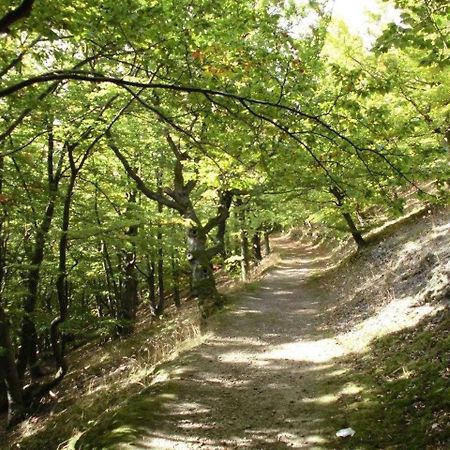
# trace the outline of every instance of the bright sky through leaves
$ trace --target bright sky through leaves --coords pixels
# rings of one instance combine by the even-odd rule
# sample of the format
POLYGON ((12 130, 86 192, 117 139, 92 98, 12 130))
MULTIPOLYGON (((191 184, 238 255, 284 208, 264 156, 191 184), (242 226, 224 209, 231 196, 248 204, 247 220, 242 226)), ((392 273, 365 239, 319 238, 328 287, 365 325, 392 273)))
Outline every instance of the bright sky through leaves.
POLYGON ((370 46, 379 32, 380 26, 370 21, 370 14, 376 14, 380 16, 379 23, 384 24, 388 22, 400 20, 399 13, 392 5, 387 5, 377 0, 335 0, 333 8, 333 18, 343 20, 351 33, 360 35, 363 39, 366 46, 370 46))

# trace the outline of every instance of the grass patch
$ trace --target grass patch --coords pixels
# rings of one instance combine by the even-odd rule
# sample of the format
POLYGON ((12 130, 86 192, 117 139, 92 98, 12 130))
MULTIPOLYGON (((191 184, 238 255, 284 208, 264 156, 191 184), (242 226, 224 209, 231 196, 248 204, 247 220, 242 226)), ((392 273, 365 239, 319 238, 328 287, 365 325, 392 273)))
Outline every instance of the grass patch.
POLYGON ((66 449, 87 450, 115 449, 120 444, 128 443, 145 434, 157 414, 163 407, 162 405, 167 402, 168 397, 174 397, 175 395, 171 390, 170 385, 164 383, 164 390, 156 388, 151 388, 151 393, 146 389, 126 400, 118 411, 101 417, 103 418, 86 431, 80 434, 67 443, 66 449))
POLYGON ((123 401, 141 392, 152 380, 159 365, 164 361, 173 359, 179 352, 196 345, 202 340, 200 318, 195 303, 185 306, 178 316, 165 318, 158 323, 143 323, 138 326, 135 334, 126 339, 109 342, 102 345, 90 344, 75 351, 70 360, 71 370, 57 393, 59 401, 43 404, 37 412, 8 435, 3 436, 0 440, 0 448, 19 448, 23 450, 37 450, 62 448, 60 443, 65 442, 68 449, 84 431, 91 428, 103 417, 114 413, 123 401))
POLYGON ((354 369, 351 377, 346 376, 344 381, 353 383, 364 388, 356 395, 343 396, 340 400, 345 421, 338 424, 336 429, 342 426, 350 426, 357 431, 354 437, 332 442, 332 448, 345 449, 369 449, 442 450, 450 448, 450 369, 449 365, 450 345, 450 314, 447 310, 427 319, 414 328, 389 335, 378 340, 371 346, 371 351, 357 361, 353 360, 348 362, 354 369))

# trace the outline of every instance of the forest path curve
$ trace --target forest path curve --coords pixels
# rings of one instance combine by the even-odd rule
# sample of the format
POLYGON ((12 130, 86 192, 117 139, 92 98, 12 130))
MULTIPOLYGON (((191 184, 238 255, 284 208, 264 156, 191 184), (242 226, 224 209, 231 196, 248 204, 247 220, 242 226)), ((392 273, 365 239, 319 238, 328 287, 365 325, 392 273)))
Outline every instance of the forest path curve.
POLYGON ((129 424, 124 423, 123 417, 118 417, 116 436, 120 440, 121 430, 125 434, 134 429, 134 443, 121 445, 116 441, 113 448, 130 449, 239 449, 329 448, 336 430, 331 428, 331 416, 336 413, 336 405, 331 406, 339 389, 334 378, 341 372, 337 358, 346 352, 339 342, 327 333, 323 318, 323 312, 330 300, 314 274, 328 264, 329 257, 323 250, 310 246, 297 246, 280 237, 275 243, 282 256, 281 262, 265 276, 260 285, 254 292, 245 294, 235 307, 223 316, 213 334, 203 344, 183 354, 176 362, 167 379, 155 385, 135 402, 134 415, 129 424), (135 419, 139 419, 140 425, 137 430, 135 419))

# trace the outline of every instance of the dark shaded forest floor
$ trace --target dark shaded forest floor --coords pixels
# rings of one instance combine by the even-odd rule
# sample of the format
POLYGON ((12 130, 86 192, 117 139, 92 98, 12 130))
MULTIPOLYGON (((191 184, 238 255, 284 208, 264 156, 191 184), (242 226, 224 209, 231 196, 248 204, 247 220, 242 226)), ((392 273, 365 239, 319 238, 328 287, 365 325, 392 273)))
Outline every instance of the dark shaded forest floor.
MULTIPOLYGON (((407 222, 393 232, 385 231, 386 238, 355 255, 350 245, 342 248, 280 238, 275 243, 282 260, 253 289, 241 294, 231 307, 214 318, 211 330, 203 342, 160 367, 155 377, 149 378, 138 394, 120 396, 120 406, 103 412, 101 418, 75 430, 72 439, 58 448, 101 449, 279 449, 294 448, 317 449, 450 449, 449 411, 450 399, 449 279, 450 273, 450 213, 445 211, 407 222), (352 427, 356 432, 353 437, 339 438, 334 435, 339 428, 352 427)), ((12 448, 35 448, 30 439, 12 448)))

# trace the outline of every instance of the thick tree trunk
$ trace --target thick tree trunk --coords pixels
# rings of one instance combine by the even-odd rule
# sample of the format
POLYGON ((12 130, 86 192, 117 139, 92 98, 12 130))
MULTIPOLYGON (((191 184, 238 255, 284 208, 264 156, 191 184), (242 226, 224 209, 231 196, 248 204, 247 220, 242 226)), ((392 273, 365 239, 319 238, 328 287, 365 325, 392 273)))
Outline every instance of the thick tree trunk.
POLYGON ((0 346, 2 350, 0 354, 0 374, 3 379, 5 384, 8 402, 8 424, 13 425, 22 419, 25 411, 24 403, 22 382, 18 372, 15 360, 15 354, 10 335, 10 328, 7 316, 2 306, 0 304, 0 346))
POLYGON ((206 318, 216 309, 222 307, 222 300, 217 289, 211 263, 211 256, 206 247, 206 236, 202 228, 193 226, 188 228, 187 233, 187 258, 191 266, 192 282, 192 293, 197 299, 202 316, 206 318))
POLYGON ((342 213, 342 215, 348 226, 354 240, 359 248, 363 247, 367 244, 366 242, 357 228, 350 214, 351 213, 345 212, 347 213, 342 213))
POLYGON ((264 250, 265 256, 269 255, 271 253, 270 240, 270 234, 269 232, 265 232, 263 233, 264 243, 264 250))
POLYGON ((261 240, 260 232, 255 232, 252 238, 252 246, 254 259, 258 265, 262 259, 261 240))
POLYGON ((210 219, 203 227, 196 213, 190 196, 196 185, 196 180, 190 180, 185 183, 183 172, 183 161, 188 160, 188 154, 181 151, 179 147, 171 137, 168 131, 165 132, 166 139, 176 159, 173 169, 173 188, 155 191, 149 188, 121 152, 112 139, 111 133, 107 133, 109 146, 123 165, 128 174, 136 183, 139 190, 150 199, 177 211, 189 224, 187 228, 187 257, 191 265, 192 281, 192 294, 198 298, 200 312, 205 318, 213 310, 222 305, 222 300, 218 293, 211 265, 211 258, 223 249, 223 240, 211 248, 207 248, 207 234, 228 219, 230 206, 234 193, 230 191, 221 194, 217 215, 210 219))

